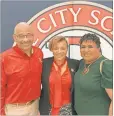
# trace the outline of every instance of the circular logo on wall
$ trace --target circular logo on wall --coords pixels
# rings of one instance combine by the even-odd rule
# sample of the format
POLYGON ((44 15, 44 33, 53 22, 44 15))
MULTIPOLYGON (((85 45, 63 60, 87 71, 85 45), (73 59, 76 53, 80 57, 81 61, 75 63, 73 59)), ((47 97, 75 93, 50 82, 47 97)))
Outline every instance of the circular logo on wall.
POLYGON ((113 37, 113 31, 112 33, 113 28, 112 24, 113 22, 112 13, 112 9, 111 9, 107 7, 96 3, 84 1, 72 1, 68 2, 65 2, 54 5, 47 8, 37 14, 31 18, 28 22, 33 28, 35 33, 35 41, 33 45, 38 46, 41 48, 44 53, 44 58, 53 56, 52 55, 48 48, 48 44, 49 40, 53 38, 55 36, 60 35, 65 36, 68 41, 69 45, 68 50, 68 57, 76 59, 81 59, 80 53, 80 49, 79 45, 80 37, 87 33, 94 33, 98 36, 100 37, 101 42, 101 46, 102 54, 106 57, 110 59, 112 59, 112 53, 113 41, 112 43, 113 37))

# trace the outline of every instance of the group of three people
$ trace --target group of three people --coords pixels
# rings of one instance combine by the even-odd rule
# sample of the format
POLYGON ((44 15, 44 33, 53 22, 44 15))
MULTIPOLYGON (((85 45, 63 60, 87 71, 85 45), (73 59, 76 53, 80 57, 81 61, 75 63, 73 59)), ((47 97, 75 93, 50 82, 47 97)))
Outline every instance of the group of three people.
POLYGON ((49 45, 49 50, 53 52, 53 57, 43 59, 43 55, 42 51, 38 48, 33 46, 32 45, 34 41, 34 33, 31 26, 24 22, 18 23, 15 28, 13 38, 17 45, 2 53, 1 62, 2 66, 1 71, 2 69, 1 82, 1 114, 9 115, 14 116, 18 115, 21 116, 34 116, 38 115, 38 109, 41 115, 112 115, 112 71, 112 61, 107 59, 101 54, 100 41, 99 37, 94 34, 88 33, 81 37, 80 44, 80 52, 83 59, 79 61, 78 60, 70 59, 67 56, 68 44, 64 36, 56 36, 50 40, 49 45), (42 83, 42 88, 40 87, 42 83))

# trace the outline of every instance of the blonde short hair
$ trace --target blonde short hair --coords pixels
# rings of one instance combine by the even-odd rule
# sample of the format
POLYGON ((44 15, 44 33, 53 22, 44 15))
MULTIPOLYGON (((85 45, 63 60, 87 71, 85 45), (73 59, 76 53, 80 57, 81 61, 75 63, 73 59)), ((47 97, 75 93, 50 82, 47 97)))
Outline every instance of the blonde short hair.
POLYGON ((63 36, 56 36, 52 38, 49 42, 49 50, 51 51, 52 50, 54 45, 60 42, 65 41, 67 45, 68 48, 68 43, 65 37, 63 36))

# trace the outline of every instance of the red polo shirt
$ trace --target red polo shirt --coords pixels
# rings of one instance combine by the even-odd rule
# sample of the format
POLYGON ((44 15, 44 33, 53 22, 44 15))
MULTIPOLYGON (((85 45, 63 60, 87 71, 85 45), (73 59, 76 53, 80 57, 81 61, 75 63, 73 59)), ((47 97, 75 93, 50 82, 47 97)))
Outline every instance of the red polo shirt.
POLYGON ((2 53, 1 62, 2 66, 1 71, 1 97, 0 95, 1 103, 1 109, 4 113, 4 106, 5 104, 16 103, 25 103, 29 101, 37 99, 40 95, 41 87, 41 81, 42 65, 42 61, 43 55, 42 51, 38 48, 37 47, 33 47, 33 52, 31 56, 30 57, 22 51, 16 46, 2 53))

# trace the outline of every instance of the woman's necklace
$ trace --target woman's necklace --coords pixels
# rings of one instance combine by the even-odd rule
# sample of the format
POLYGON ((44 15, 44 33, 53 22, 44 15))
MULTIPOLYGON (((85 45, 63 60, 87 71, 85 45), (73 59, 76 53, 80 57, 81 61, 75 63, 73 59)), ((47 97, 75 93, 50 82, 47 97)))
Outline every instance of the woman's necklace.
POLYGON ((99 59, 102 55, 100 55, 97 59, 87 66, 86 67, 86 63, 82 72, 83 75, 87 74, 89 71, 89 67, 99 59))

